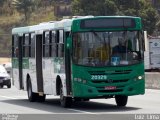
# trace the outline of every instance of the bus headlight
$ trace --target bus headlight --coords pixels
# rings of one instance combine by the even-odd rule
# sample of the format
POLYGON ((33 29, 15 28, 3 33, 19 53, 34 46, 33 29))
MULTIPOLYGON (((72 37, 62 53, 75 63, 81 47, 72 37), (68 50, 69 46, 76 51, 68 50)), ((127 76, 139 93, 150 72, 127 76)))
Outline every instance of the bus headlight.
POLYGON ((139 81, 140 80, 143 79, 143 76, 138 76, 139 81))

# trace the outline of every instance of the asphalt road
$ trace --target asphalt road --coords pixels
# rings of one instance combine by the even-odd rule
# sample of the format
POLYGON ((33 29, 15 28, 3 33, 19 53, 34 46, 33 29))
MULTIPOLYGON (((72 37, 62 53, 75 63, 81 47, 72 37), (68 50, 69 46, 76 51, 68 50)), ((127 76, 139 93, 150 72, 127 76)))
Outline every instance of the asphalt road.
MULTIPOLYGON (((33 102, 32 103, 28 101, 26 91, 23 91, 17 90, 13 85, 11 89, 5 88, 7 87, 1 88, 0 89, 0 120, 5 120, 4 118, 6 114, 8 114, 17 115, 18 113, 19 119, 17 120, 22 120, 25 118, 28 120, 37 119, 42 120, 46 120, 50 119, 55 120, 87 120, 117 120, 115 119, 122 120, 132 120, 139 119, 139 117, 145 118, 148 120, 150 120, 148 114, 160 114, 160 90, 156 90, 146 89, 146 91, 145 95, 141 95, 129 97, 127 106, 125 107, 117 107, 114 99, 95 99, 91 100, 88 102, 75 102, 71 108, 63 108, 60 106, 59 99, 58 97, 51 96, 47 96, 46 102, 43 103, 33 102), (145 114, 144 116, 141 114, 145 114)), ((160 120, 160 115, 158 116, 154 116, 156 117, 160 120)), ((16 117, 14 116, 6 116, 9 117, 16 117)))

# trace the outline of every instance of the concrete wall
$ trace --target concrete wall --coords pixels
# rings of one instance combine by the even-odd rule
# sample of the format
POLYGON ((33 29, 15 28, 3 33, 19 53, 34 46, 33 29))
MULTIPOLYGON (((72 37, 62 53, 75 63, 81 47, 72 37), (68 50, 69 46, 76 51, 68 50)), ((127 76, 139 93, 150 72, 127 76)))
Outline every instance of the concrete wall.
POLYGON ((145 84, 146 88, 151 89, 160 89, 160 72, 146 72, 145 75, 145 84))
POLYGON ((8 58, 0 57, 0 64, 4 64, 10 62, 11 62, 11 58, 8 58))

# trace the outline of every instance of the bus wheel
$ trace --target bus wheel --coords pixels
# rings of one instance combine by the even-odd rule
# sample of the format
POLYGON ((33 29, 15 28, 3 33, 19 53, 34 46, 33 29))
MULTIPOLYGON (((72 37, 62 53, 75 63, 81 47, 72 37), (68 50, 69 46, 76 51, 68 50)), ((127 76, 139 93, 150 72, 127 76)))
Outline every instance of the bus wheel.
POLYGON ((77 102, 82 101, 82 99, 80 98, 74 98, 74 101, 77 102))
POLYGON ((83 101, 89 101, 89 99, 87 98, 74 98, 75 103, 76 102, 83 101))
POLYGON ((38 94, 37 93, 33 93, 32 90, 32 85, 30 79, 27 84, 27 90, 28 98, 30 102, 35 102, 37 100, 38 94))
POLYGON ((38 102, 45 102, 46 95, 42 95, 44 96, 38 96, 37 98, 38 102))
POLYGON ((116 94, 115 99, 117 106, 123 106, 121 107, 126 106, 128 100, 128 96, 118 95, 117 96, 116 94))
POLYGON ((90 100, 91 99, 86 98, 82 100, 85 101, 86 101, 86 102, 90 100))
POLYGON ((61 106, 67 108, 67 107, 71 107, 72 102, 72 98, 71 97, 67 97, 63 95, 63 87, 61 82, 60 87, 60 102, 61 106))

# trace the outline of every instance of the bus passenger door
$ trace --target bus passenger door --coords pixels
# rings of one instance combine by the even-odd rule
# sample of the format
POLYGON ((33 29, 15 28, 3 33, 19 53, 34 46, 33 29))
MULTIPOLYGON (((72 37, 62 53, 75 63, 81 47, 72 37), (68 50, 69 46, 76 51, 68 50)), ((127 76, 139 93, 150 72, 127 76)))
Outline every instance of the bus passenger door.
POLYGON ((23 78, 22 73, 23 75, 22 70, 23 69, 22 62, 23 62, 22 59, 23 55, 22 52, 23 54, 22 48, 23 44, 22 46, 23 40, 23 36, 20 36, 19 38, 18 47, 19 53, 18 57, 19 67, 19 79, 20 89, 24 89, 23 78))
POLYGON ((42 67, 42 34, 38 35, 40 34, 36 35, 36 69, 37 83, 37 91, 39 92, 43 92, 43 82, 42 67))
POLYGON ((14 55, 12 63, 13 63, 13 72, 14 86, 15 84, 16 88, 21 89, 23 89, 24 86, 23 85, 22 70, 22 50, 23 36, 18 36, 18 34, 16 40, 14 36, 14 41, 13 39, 14 43, 14 46, 13 44, 14 48, 14 55))
POLYGON ((43 75, 44 89, 44 93, 47 94, 53 94, 52 85, 53 84, 52 81, 53 80, 52 75, 54 73, 51 73, 51 69, 53 69, 52 62, 51 54, 50 39, 50 31, 45 31, 43 34, 43 50, 42 54, 43 52, 42 56, 43 54, 42 59, 42 71, 43 75))
POLYGON ((13 35, 12 40, 12 70, 13 68, 12 74, 13 84, 16 88, 21 89, 23 88, 22 75, 22 43, 23 37, 16 34, 17 35, 13 35))
POLYGON ((69 37, 67 37, 67 40, 65 44, 65 64, 66 78, 67 93, 67 95, 69 95, 71 94, 71 38, 69 37))

